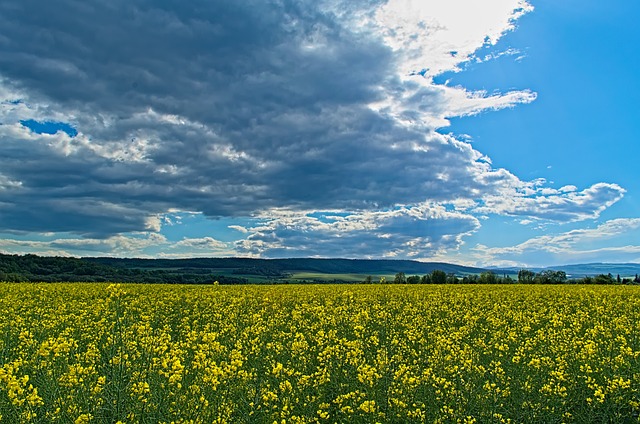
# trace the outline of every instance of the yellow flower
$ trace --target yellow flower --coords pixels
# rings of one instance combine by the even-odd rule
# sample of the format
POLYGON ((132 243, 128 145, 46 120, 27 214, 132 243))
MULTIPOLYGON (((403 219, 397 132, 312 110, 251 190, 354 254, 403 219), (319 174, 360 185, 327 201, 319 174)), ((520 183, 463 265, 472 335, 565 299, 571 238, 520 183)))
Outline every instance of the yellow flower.
POLYGON ((83 414, 79 416, 78 416, 74 422, 74 424, 86 424, 90 422, 92 420, 93 416, 90 414, 83 414))
POLYGON ((376 411, 376 404, 375 400, 367 400, 362 403, 359 407, 359 409, 366 413, 375 413, 376 411))

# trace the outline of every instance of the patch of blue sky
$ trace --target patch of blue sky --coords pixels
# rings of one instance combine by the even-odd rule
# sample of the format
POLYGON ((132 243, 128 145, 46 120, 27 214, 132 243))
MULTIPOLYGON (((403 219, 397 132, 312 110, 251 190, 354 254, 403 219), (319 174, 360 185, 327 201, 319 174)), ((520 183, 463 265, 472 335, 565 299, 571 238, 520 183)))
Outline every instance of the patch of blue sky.
MULTIPOLYGON (((633 171, 638 168, 640 123, 640 57, 624 47, 640 45, 640 33, 635 22, 640 12, 640 2, 627 2, 624 7, 616 7, 604 2, 570 0, 566 2, 534 1, 535 12, 525 15, 518 21, 516 30, 508 33, 495 45, 476 52, 478 58, 497 54, 495 59, 482 62, 471 61, 459 72, 449 72, 436 77, 437 83, 464 87, 471 91, 483 90, 489 94, 514 90, 529 89, 538 94, 535 102, 507 109, 451 119, 451 126, 440 129, 441 133, 467 134, 475 148, 490 158, 494 167, 507 169, 525 181, 544 177, 553 188, 571 184, 583 189, 600 182, 617 183, 626 190, 625 197, 612 207, 605 209, 597 221, 602 222, 622 216, 635 217, 640 209, 640 180, 633 171), (511 49, 520 50, 520 55, 499 55, 511 49)), ((483 227, 467 242, 498 240, 502 243, 514 242, 525 237, 527 225, 512 224, 509 231, 501 230, 498 238, 494 233, 501 224, 493 219, 483 221, 483 227)), ((567 231, 574 227, 571 222, 556 227, 557 232, 567 231)), ((617 241, 637 242, 628 237, 620 236, 617 241)), ((554 232, 554 224, 544 231, 554 232)))
POLYGON ((59 131, 65 132, 71 137, 75 137, 79 132, 71 125, 63 122, 45 121, 40 122, 32 119, 27 120, 21 120, 19 123, 28 128, 33 132, 39 134, 55 134, 59 131))
POLYGON ((507 246, 516 245, 525 241, 531 238, 531 228, 540 224, 539 222, 533 221, 522 225, 523 218, 509 217, 500 217, 494 216, 489 219, 481 220, 481 226, 473 233, 469 236, 465 238, 466 245, 472 247, 479 243, 484 244, 502 246, 507 246))
POLYGON ((319 222, 326 223, 331 223, 336 222, 340 218, 345 218, 353 214, 352 213, 346 212, 329 212, 318 211, 311 213, 307 214, 308 217, 317 219, 319 222))
POLYGON ((492 49, 496 52, 514 48, 525 53, 521 61, 507 55, 482 63, 470 63, 463 72, 442 74, 437 82, 463 86, 471 90, 502 91, 527 88, 537 93, 539 97, 529 105, 520 105, 515 108, 452 119, 451 126, 440 131, 470 134, 476 148, 490 157, 496 167, 505 167, 524 179, 543 177, 560 185, 571 184, 586 186, 602 181, 623 182, 626 188, 630 183, 640 191, 640 183, 629 180, 629 169, 634 165, 640 149, 637 143, 629 143, 640 131, 640 82, 637 76, 640 71, 640 58, 620 47, 622 43, 631 46, 640 44, 640 31, 634 30, 636 17, 640 11, 640 3, 634 2, 623 8, 600 2, 562 2, 533 2, 536 11, 519 19, 517 30, 506 34, 492 49))
POLYGON ((179 212, 175 213, 165 214, 160 233, 165 236, 168 240, 173 242, 188 238, 212 237, 223 242, 232 242, 245 238, 245 233, 234 228, 230 228, 230 226, 237 226, 245 228, 250 228, 261 224, 261 220, 249 217, 245 218, 225 217, 215 219, 206 217, 204 214, 198 213, 179 212))

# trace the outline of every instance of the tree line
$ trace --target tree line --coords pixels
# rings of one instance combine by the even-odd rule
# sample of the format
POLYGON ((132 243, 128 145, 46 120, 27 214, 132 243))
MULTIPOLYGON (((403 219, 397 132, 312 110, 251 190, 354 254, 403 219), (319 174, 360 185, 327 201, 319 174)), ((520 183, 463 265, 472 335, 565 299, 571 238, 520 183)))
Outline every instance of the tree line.
POLYGON ((0 282, 101 282, 181 284, 212 284, 217 281, 221 284, 247 284, 248 280, 242 277, 222 275, 217 275, 206 269, 152 269, 130 268, 106 265, 77 258, 65 257, 43 257, 31 254, 23 255, 8 255, 0 254, 0 282))
POLYGON ((429 274, 421 276, 416 275, 406 276, 404 272, 397 273, 392 281, 388 281, 384 276, 376 280, 371 276, 367 276, 362 283, 369 284, 375 283, 410 284, 640 284, 640 279, 637 274, 632 278, 622 278, 618 274, 615 278, 611 273, 592 276, 586 276, 579 278, 568 278, 566 271, 544 270, 538 273, 525 269, 521 269, 515 278, 509 275, 500 275, 491 271, 486 271, 479 274, 471 274, 460 277, 452 273, 446 273, 440 270, 434 270, 429 274))

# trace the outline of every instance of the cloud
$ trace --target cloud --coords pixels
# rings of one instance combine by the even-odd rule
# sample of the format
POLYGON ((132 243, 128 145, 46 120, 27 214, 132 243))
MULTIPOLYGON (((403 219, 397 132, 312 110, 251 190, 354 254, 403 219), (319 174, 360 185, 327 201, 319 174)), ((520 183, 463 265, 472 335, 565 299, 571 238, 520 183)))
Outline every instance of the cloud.
POLYGON ((227 228, 233 229, 240 232, 245 234, 248 233, 247 227, 246 229, 245 227, 238 225, 231 225, 227 228))
POLYGON ((49 235, 47 240, 30 240, 0 239, 0 251, 7 253, 28 253, 55 256, 120 256, 124 257, 133 255, 141 257, 145 256, 145 250, 153 246, 168 245, 166 238, 162 234, 152 233, 140 233, 127 236, 118 235, 106 238, 95 239, 91 238, 78 238, 62 237, 58 235, 49 235))
POLYGON ((203 237, 201 238, 184 238, 183 240, 179 241, 172 246, 175 248, 181 248, 183 247, 191 249, 189 250, 195 249, 199 250, 204 249, 210 254, 217 251, 224 250, 228 250, 229 246, 225 243, 215 239, 211 237, 203 237))
POLYGON ((531 266, 563 265, 569 263, 581 263, 598 261, 621 262, 635 262, 640 261, 640 246, 626 243, 628 238, 636 237, 640 229, 640 218, 620 218, 607 221, 591 229, 577 229, 554 235, 545 235, 532 238, 514 246, 498 247, 491 247, 479 245, 474 248, 477 261, 487 264, 491 263, 495 265, 509 263, 514 265, 531 266))
POLYGON ((442 2, 425 2, 417 0, 392 0, 377 10, 376 19, 381 26, 386 42, 402 55, 407 70, 414 71, 425 70, 426 75, 433 76, 449 70, 460 70, 459 65, 472 59, 477 49, 486 44, 494 45, 506 32, 514 29, 518 18, 534 9, 532 5, 522 0, 503 0, 491 2, 472 2, 461 0, 442 2))
POLYGON ((0 252, 16 254, 38 254, 54 256, 85 256, 150 257, 161 256, 167 258, 179 258, 199 256, 214 256, 219 255, 232 256, 235 252, 230 244, 217 240, 212 237, 190 238, 185 237, 177 242, 171 242, 164 235, 153 232, 144 232, 125 235, 117 235, 105 238, 75 238, 62 234, 49 234, 42 236, 43 240, 25 240, 5 238, 0 240, 0 252))
POLYGON ((506 188, 501 195, 492 195, 484 197, 484 205, 476 208, 476 212, 515 216, 524 216, 562 222, 579 221, 598 218, 601 212, 618 201, 623 197, 626 190, 616 184, 600 183, 595 184, 588 188, 578 192, 574 186, 566 186, 556 190, 548 187, 539 187, 540 181, 510 188, 506 188))
MULTIPOLYGON (((533 7, 523 1, 502 1, 486 4, 464 3, 475 12, 461 14, 459 1, 445 4, 398 1, 239 2, 194 0, 188 3, 114 0, 110 2, 25 0, 0 7, 0 231, 24 234, 47 232, 68 233, 91 240, 112 240, 138 232, 160 232, 165 214, 175 210, 200 212, 211 218, 272 216, 263 227, 248 228, 239 252, 270 255, 289 254, 297 247, 311 255, 423 255, 457 246, 479 223, 471 214, 522 214, 536 219, 573 220, 594 217, 621 197, 625 190, 613 184, 597 184, 584 190, 549 195, 505 170, 493 168, 489 159, 464 140, 435 131, 448 125, 448 119, 535 101, 536 94, 526 89, 489 95, 434 83, 433 76, 461 68, 480 47, 493 44, 533 7), (20 122, 53 122, 73 128, 76 132, 38 133, 20 122), (435 209, 451 207, 458 211, 437 219, 413 216, 427 201, 435 209), (308 217, 309 211, 340 211, 350 217, 329 224, 308 217), (350 228, 342 237, 336 229, 347 224, 368 225, 367 229, 350 228), (288 211, 297 218, 290 225, 277 211, 288 211), (515 192, 513 201, 504 198, 515 192)), ((195 251, 225 248, 201 236, 174 246, 195 251)), ((164 254, 177 254, 164 244, 164 254)))
POLYGON ((448 211, 439 206, 425 204, 415 207, 404 207, 389 211, 358 213, 317 212, 312 214, 283 213, 279 216, 267 218, 263 225, 248 229, 250 234, 246 239, 239 242, 237 248, 239 252, 250 255, 267 257, 324 256, 329 252, 337 257, 402 257, 419 258, 457 249, 463 242, 463 237, 472 233, 480 226, 475 217, 461 213, 448 211))

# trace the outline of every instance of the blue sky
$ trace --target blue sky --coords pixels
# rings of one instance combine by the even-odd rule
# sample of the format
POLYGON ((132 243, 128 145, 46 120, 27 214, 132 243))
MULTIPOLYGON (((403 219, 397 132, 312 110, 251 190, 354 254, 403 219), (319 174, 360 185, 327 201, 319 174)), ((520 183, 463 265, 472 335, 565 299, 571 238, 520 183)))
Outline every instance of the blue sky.
POLYGON ((634 20, 640 11, 637 2, 563 2, 518 0, 427 2, 404 0, 312 1, 129 1, 95 2, 27 0, 0 6, 0 252, 55 255, 154 257, 227 256, 389 258, 444 261, 479 266, 548 266, 585 262, 640 262, 640 184, 636 178, 640 121, 640 61, 634 51, 640 40, 634 20))

